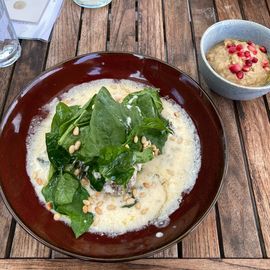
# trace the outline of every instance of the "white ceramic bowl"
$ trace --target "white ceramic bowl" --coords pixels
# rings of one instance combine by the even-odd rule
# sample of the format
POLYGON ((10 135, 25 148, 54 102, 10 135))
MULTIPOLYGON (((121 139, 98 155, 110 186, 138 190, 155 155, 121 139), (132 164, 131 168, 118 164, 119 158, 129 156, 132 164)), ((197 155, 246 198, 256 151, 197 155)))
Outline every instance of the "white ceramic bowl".
POLYGON ((211 67, 206 58, 206 54, 208 50, 218 43, 228 38, 244 40, 252 40, 256 44, 260 44, 266 47, 270 53, 270 29, 255 22, 243 20, 225 20, 216 23, 209 27, 204 33, 201 39, 200 46, 200 60, 199 58, 200 69, 205 80, 209 87, 218 94, 230 99, 239 100, 250 100, 261 96, 270 92, 270 84, 258 87, 252 87, 242 86, 229 81, 222 77, 211 67))

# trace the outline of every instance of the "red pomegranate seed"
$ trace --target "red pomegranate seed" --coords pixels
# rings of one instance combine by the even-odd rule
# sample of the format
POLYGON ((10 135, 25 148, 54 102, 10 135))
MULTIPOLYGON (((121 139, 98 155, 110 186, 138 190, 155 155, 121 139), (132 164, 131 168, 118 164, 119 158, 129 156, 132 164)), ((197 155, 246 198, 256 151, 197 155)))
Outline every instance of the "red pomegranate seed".
POLYGON ((250 67, 249 67, 245 65, 242 67, 242 71, 247 72, 250 70, 250 67))
POLYGON ((245 51, 244 53, 245 57, 250 57, 251 55, 249 51, 245 51))
POLYGON ((253 66, 252 65, 252 61, 248 59, 248 60, 245 61, 245 65, 249 67, 253 66))
POLYGON ((244 56, 244 52, 240 51, 238 51, 237 54, 239 57, 243 57, 244 56))
POLYGON ((268 67, 269 67, 269 62, 267 60, 263 60, 262 63, 263 68, 268 67))
POLYGON ((266 53, 267 53, 267 49, 263 46, 260 46, 259 48, 261 52, 266 53))
POLYGON ((251 41, 249 41, 251 40, 247 41, 247 44, 252 46, 256 45, 251 41))
POLYGON ((232 45, 233 44, 227 44, 226 48, 227 46, 228 50, 232 45))
POLYGON ((235 52, 236 52, 236 46, 231 46, 228 50, 229 53, 232 54, 235 52))
POLYGON ((241 51, 243 49, 243 45, 242 44, 238 44, 236 47, 236 48, 237 51, 241 51))
POLYGON ((254 57, 250 60, 254 63, 257 63, 258 62, 258 58, 254 57))
POLYGON ((233 64, 229 66, 229 68, 232 73, 236 73, 240 71, 241 71, 241 67, 240 64, 233 64))
POLYGON ((236 75, 238 79, 242 79, 244 76, 244 75, 243 71, 240 71, 236 73, 236 75))

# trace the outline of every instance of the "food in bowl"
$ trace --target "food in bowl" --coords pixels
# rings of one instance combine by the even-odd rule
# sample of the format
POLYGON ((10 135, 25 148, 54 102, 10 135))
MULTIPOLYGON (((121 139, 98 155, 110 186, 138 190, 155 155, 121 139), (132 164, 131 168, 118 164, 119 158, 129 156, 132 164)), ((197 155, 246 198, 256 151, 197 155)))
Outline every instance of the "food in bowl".
POLYGON ((227 39, 217 44, 209 50, 206 56, 207 59, 212 68, 220 75, 224 78, 234 83, 245 86, 250 86, 254 87, 263 86, 269 83, 270 78, 270 74, 269 59, 267 53, 267 49, 263 46, 255 44, 251 41, 245 41, 234 39, 227 39))
POLYGON ((127 80, 114 80, 104 79, 78 85, 74 87, 42 108, 47 115, 44 119, 34 118, 31 123, 27 140, 27 171, 40 202, 50 211, 54 214, 54 219, 63 221, 70 225, 76 237, 88 232, 114 236, 141 229, 150 224, 161 226, 168 224, 170 215, 178 208, 184 193, 188 193, 194 186, 201 165, 200 146, 199 136, 191 119, 180 106, 165 98, 160 98, 157 89, 127 80))

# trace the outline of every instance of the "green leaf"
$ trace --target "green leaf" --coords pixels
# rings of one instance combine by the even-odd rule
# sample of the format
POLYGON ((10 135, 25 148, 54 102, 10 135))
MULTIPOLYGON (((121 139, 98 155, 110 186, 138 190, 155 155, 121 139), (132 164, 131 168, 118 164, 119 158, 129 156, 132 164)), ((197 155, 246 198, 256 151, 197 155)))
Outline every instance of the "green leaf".
POLYGON ((58 184, 59 178, 57 173, 54 173, 50 179, 49 180, 47 184, 47 185, 42 188, 42 193, 47 203, 48 202, 52 202, 54 206, 54 196, 56 188, 58 184))
POLYGON ((84 200, 88 199, 89 195, 87 191, 80 185, 79 185, 73 197, 73 199, 71 203, 57 206, 56 211, 62 214, 69 216, 71 220, 71 226, 76 237, 77 238, 84 233, 87 232, 93 221, 93 214, 91 213, 83 213, 82 209, 84 204, 83 205, 83 200, 84 200))
POLYGON ((54 199, 56 204, 59 205, 71 203, 73 199, 73 197, 79 185, 79 181, 72 175, 69 173, 65 173, 59 175, 59 179, 57 185, 55 189, 54 199))

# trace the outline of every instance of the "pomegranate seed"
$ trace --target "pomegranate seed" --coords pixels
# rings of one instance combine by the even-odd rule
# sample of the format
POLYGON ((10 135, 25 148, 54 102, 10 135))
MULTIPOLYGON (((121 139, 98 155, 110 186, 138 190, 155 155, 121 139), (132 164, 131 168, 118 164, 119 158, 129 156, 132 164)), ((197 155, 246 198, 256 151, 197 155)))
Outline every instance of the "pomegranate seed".
POLYGON ((256 45, 251 41, 249 41, 251 40, 247 41, 247 44, 252 46, 256 45))
POLYGON ((231 46, 228 50, 229 53, 232 54, 235 52, 236 52, 236 46, 231 46))
POLYGON ((254 57, 250 60, 254 63, 257 63, 258 62, 258 58, 254 57))
POLYGON ((227 44, 227 46, 226 46, 228 49, 232 46, 234 45, 231 44, 227 44))
POLYGON ((236 73, 236 75, 238 79, 242 79, 244 76, 244 75, 243 71, 240 71, 236 73))
POLYGON ((255 47, 251 45, 248 45, 247 47, 249 50, 253 52, 256 51, 255 47))
POLYGON ((244 53, 245 57, 250 57, 251 55, 249 51, 245 51, 244 53))
POLYGON ((244 52, 240 51, 238 51, 237 54, 239 57, 243 57, 244 56, 244 52))
POLYGON ((249 67, 245 65, 242 67, 242 71, 247 72, 250 70, 250 67, 249 67))
POLYGON ((242 68, 241 68, 240 64, 233 64, 229 66, 229 68, 232 73, 236 73, 240 71, 241 71, 242 68))
POLYGON ((267 53, 267 49, 263 46, 260 46, 259 48, 261 52, 266 53, 267 53))
POLYGON ((253 53, 255 55, 257 55, 257 50, 254 50, 253 53))
POLYGON ((263 60, 262 63, 263 68, 268 67, 269 67, 269 62, 267 60, 263 60))
POLYGON ((245 61, 245 65, 249 67, 253 66, 252 65, 252 61, 248 59, 245 61))
POLYGON ((242 44, 238 44, 236 47, 237 52, 238 51, 241 51, 243 48, 242 44))

